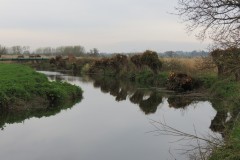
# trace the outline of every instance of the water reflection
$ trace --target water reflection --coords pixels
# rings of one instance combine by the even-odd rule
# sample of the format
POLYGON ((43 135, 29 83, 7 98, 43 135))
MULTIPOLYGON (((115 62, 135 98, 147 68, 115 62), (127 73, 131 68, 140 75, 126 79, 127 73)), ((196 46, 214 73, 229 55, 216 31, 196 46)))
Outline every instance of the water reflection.
POLYGON ((95 88, 100 88, 100 90, 104 93, 108 93, 113 96, 114 96, 116 101, 121 101, 129 99, 131 103, 136 104, 138 105, 142 112, 143 111, 146 115, 150 114, 154 114, 157 110, 158 106, 163 102, 163 98, 167 98, 168 104, 169 102, 169 107, 172 107, 176 109, 183 109, 188 106, 199 101, 204 101, 204 99, 203 98, 199 98, 188 96, 182 96, 171 94, 170 93, 155 89, 141 89, 141 87, 135 84, 128 81, 123 81, 125 82, 112 78, 106 78, 92 77, 93 81, 94 81, 93 84, 95 88))
MULTIPOLYGON (((164 103, 163 99, 167 97, 168 107, 170 108, 179 109, 183 111, 187 110, 189 106, 196 104, 201 101, 209 101, 209 99, 202 97, 194 97, 186 95, 178 95, 170 94, 160 90, 152 89, 143 89, 135 84, 128 81, 125 82, 112 78, 111 79, 107 78, 92 77, 93 81, 94 88, 100 88, 103 93, 110 93, 110 95, 114 96, 116 101, 121 101, 129 99, 130 102, 138 105, 142 112, 147 115, 156 113, 159 106, 164 103)), ((225 104, 220 101, 216 101, 212 100, 212 105, 217 111, 216 116, 212 120, 209 128, 214 132, 218 132, 224 137, 225 128, 228 124, 232 122, 231 120, 236 116, 236 114, 228 116, 228 111, 221 109, 226 107, 221 106, 225 104)), ((240 113, 236 111, 235 113, 240 113)))
MULTIPOLYGON (((11 110, 0 108, 0 127, 2 130, 4 129, 6 124, 11 124, 24 122, 24 120, 29 119, 34 117, 38 118, 47 117, 53 116, 59 113, 63 110, 71 109, 74 105, 75 104, 80 102, 82 100, 78 100, 78 101, 71 102, 69 101, 59 105, 53 107, 47 103, 46 102, 46 106, 39 106, 36 101, 26 110, 27 109, 19 110, 11 110)), ((61 76, 64 75, 57 72, 45 72, 43 73, 48 74, 49 79, 53 81, 61 81, 65 79, 61 76), (57 74, 58 76, 55 75, 57 74)), ((75 79, 73 77, 69 77, 71 82, 73 80, 75 79)))
POLYGON ((147 89, 137 84, 126 81, 120 81, 113 78, 87 77, 78 77, 62 75, 58 76, 48 76, 52 80, 63 80, 82 87, 84 91, 83 96, 84 98, 81 103, 77 104, 72 108, 66 112, 59 113, 64 107, 54 111, 46 109, 41 111, 33 110, 28 113, 20 114, 4 113, 1 119, 7 123, 21 122, 25 118, 38 117, 42 119, 32 119, 26 120, 24 124, 7 126, 4 131, 0 133, 1 142, 0 147, 1 158, 5 160, 17 159, 21 160, 42 159, 74 159, 93 160, 97 159, 112 160, 133 159, 144 160, 149 159, 153 160, 162 159, 173 159, 169 154, 169 148, 173 148, 171 151, 178 160, 185 160, 188 155, 178 155, 179 152, 173 149, 179 149, 179 144, 168 143, 178 140, 170 136, 155 136, 145 133, 153 129, 148 119, 158 120, 165 117, 166 122, 172 126, 186 132, 194 134, 193 125, 194 123, 199 134, 204 133, 212 133, 209 128, 210 124, 216 113, 209 102, 205 101, 197 102, 200 100, 188 96, 182 97, 159 90, 155 89, 147 89), (49 118, 43 118, 42 116, 56 115, 49 118), (16 145, 9 145, 17 142, 21 148, 16 145), (19 154, 19 149, 22 153, 26 152, 30 154, 19 154), (186 111, 187 114, 182 115, 182 110, 186 111), (9 148, 14 152, 9 155, 9 148), (28 135, 24 140, 22 135, 28 135))
POLYGON ((236 119, 238 118, 240 112, 240 108, 238 107, 234 107, 233 111, 229 106, 230 105, 238 105, 238 103, 233 102, 233 104, 226 104, 224 101, 220 100, 212 100, 212 105, 213 107, 217 112, 216 116, 214 118, 211 123, 210 127, 212 131, 216 132, 221 133, 221 134, 224 138, 225 136, 226 127, 232 128, 236 119))
MULTIPOLYGON (((194 97, 182 95, 178 95, 170 94, 160 90, 152 89, 143 89, 136 84, 129 81, 121 81, 117 79, 113 78, 105 77, 93 77, 85 76, 81 79, 86 82, 91 82, 95 88, 100 88, 102 93, 108 93, 115 98, 116 101, 124 101, 128 100, 132 103, 138 105, 140 109, 143 113, 147 115, 156 113, 157 109, 163 102, 163 98, 167 98, 169 108, 180 109, 184 111, 189 105, 196 104, 200 101, 204 101, 208 99, 201 97, 194 97)), ((217 108, 225 108, 220 106, 222 105, 220 101, 213 101, 213 106, 217 111, 216 116, 212 119, 210 127, 212 131, 221 133, 223 135, 226 125, 226 124, 230 122, 225 120, 229 117, 226 110, 220 110, 217 108)), ((68 76, 64 78, 60 75, 51 75, 48 77, 52 80, 60 80, 75 81, 79 78, 75 77, 68 76)))
POLYGON ((59 113, 63 110, 69 109, 75 104, 73 103, 69 103, 61 106, 51 107, 45 106, 47 107, 35 108, 33 107, 27 110, 17 111, 1 110, 0 115, 0 128, 3 130, 6 124, 20 123, 27 119, 29 119, 33 117, 40 118, 44 117, 48 117, 53 116, 59 113))
POLYGON ((225 133, 224 132, 226 125, 227 121, 226 123, 227 116, 227 112, 223 111, 218 111, 216 115, 213 120, 212 119, 211 125, 210 127, 212 131, 221 133, 225 133))
POLYGON ((183 96, 172 96, 168 97, 169 108, 170 107, 172 107, 178 109, 183 109, 190 105, 191 104, 195 102, 199 101, 199 98, 197 101, 196 98, 183 96))

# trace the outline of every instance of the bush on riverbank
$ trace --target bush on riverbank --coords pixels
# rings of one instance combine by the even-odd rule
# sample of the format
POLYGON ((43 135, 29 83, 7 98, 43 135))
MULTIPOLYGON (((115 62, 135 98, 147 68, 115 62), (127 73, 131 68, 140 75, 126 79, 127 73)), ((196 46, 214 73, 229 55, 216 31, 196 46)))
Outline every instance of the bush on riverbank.
MULTIPOLYGON (((77 68, 79 72, 89 73, 94 63, 101 67, 95 67, 93 71, 94 75, 92 76, 103 77, 107 77, 124 78, 140 84, 145 87, 165 87, 169 73, 169 72, 174 71, 178 73, 180 72, 188 75, 195 79, 200 81, 202 85, 200 88, 205 95, 217 100, 219 102, 213 105, 217 112, 225 116, 216 116, 214 124, 211 129, 215 128, 215 131, 221 132, 226 140, 226 145, 225 147, 214 150, 213 155, 213 159, 227 159, 240 159, 240 158, 237 152, 239 148, 236 144, 240 144, 240 138, 236 135, 240 135, 240 127, 238 118, 240 98, 240 83, 235 81, 234 75, 227 77, 219 77, 215 68, 208 68, 201 67, 201 71, 198 67, 197 61, 202 63, 202 58, 194 59, 168 59, 160 60, 163 62, 163 66, 160 71, 156 73, 149 66, 141 64, 141 56, 135 55, 130 60, 128 56, 128 62, 119 63, 120 67, 116 67, 118 63, 117 64, 116 58, 92 59, 81 58, 76 61, 77 68), (226 124, 226 116, 229 112, 233 118, 226 124)), ((115 97, 119 100, 126 98, 125 89, 115 97)), ((64 94, 55 94, 59 92, 56 88, 48 92, 58 97, 64 96, 64 94)), ((4 94, 0 93, 2 99, 2 103, 6 103, 8 101, 9 97, 4 94)), ((105 86, 100 86, 103 91, 107 92, 110 90, 105 86)), ((139 94, 136 94, 131 100, 135 102, 139 94)), ((171 101, 172 105, 180 101, 171 101)), ((111 94, 116 94, 114 89, 111 94)), ((48 85, 42 87, 48 89, 48 85)), ((54 101, 55 97, 49 99, 54 101)), ((112 88, 116 89, 118 87, 114 86, 112 88)), ((20 87, 19 92, 23 92, 20 87)), ((27 93, 24 97, 28 97, 27 93)), ((72 64, 68 63, 69 67, 72 64)))
POLYGON ((130 77, 134 73, 140 72, 148 70, 150 74, 151 71, 152 72, 156 75, 161 68, 162 64, 158 57, 157 53, 152 51, 147 50, 143 53, 138 55, 134 55, 130 58, 125 55, 118 54, 110 58, 104 58, 96 60, 94 63, 90 64, 89 70, 88 73, 93 74, 109 75, 113 76, 124 77, 130 77))
POLYGON ((65 101, 75 101, 81 99, 82 91, 79 87, 70 85, 70 84, 59 82, 49 82, 46 76, 40 73, 38 73, 32 69, 26 66, 14 64, 0 64, 0 105, 1 108, 10 109, 27 109, 24 107, 29 106, 37 100, 42 104, 48 104, 48 106, 52 106, 59 105, 65 101))

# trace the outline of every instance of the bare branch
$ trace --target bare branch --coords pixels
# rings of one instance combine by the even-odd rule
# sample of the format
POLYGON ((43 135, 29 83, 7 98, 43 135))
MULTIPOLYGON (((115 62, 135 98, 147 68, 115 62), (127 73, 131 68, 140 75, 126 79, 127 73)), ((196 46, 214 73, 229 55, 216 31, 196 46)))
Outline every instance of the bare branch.
POLYGON ((187 27, 188 31, 192 32, 198 28, 201 30, 198 34, 197 37, 203 40, 206 38, 210 38, 218 45, 239 47, 240 39, 240 0, 178 0, 177 14, 182 18, 184 22, 187 22, 187 27))

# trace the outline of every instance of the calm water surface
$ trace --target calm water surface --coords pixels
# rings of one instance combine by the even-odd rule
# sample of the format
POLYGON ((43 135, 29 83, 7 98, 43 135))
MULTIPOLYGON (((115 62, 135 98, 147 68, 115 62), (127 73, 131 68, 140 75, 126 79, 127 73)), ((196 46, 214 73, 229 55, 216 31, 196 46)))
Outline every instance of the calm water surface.
POLYGON ((83 96, 83 100, 69 109, 63 110, 59 113, 53 116, 27 119, 22 122, 10 124, 6 123, 4 129, 0 131, 0 156, 2 160, 164 160, 177 158, 181 160, 188 159, 188 154, 180 154, 184 152, 178 149, 186 148, 182 145, 195 145, 193 141, 177 141, 179 138, 167 135, 158 135, 158 132, 150 132, 155 130, 155 126, 151 125, 151 120, 164 121, 169 125, 182 131, 194 134, 194 127, 198 135, 211 135, 215 134, 210 130, 211 121, 215 118, 216 112, 208 101, 198 101, 174 98, 158 91, 138 88, 131 84, 125 84, 122 82, 111 82, 107 80, 92 80, 84 78, 62 75, 52 72, 44 72, 52 80, 60 79, 79 86, 84 90, 83 96))

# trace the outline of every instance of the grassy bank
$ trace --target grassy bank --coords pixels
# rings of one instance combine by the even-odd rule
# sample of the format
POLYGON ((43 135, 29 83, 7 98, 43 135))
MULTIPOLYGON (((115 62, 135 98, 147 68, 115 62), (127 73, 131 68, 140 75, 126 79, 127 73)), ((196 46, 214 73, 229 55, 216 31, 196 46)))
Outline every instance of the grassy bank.
POLYGON ((40 73, 38 73, 29 67, 21 65, 15 64, 0 64, 0 89, 1 87, 0 94, 0 108, 4 109, 13 110, 26 110, 34 108, 41 108, 52 107, 61 105, 66 102, 73 102, 81 99, 82 95, 82 91, 79 87, 73 86, 67 83, 57 82, 49 82, 46 76, 40 73))
POLYGON ((217 79, 212 85, 209 89, 209 91, 213 97, 217 99, 217 104, 214 108, 219 112, 217 113, 222 113, 222 117, 221 121, 219 121, 218 127, 221 131, 224 136, 225 144, 223 147, 214 149, 214 150, 211 157, 209 158, 212 160, 226 159, 227 160, 239 160, 240 158, 240 120, 239 116, 240 110, 239 103, 240 105, 240 83, 233 80, 233 78, 228 78, 226 79, 217 79), (227 113, 231 115, 231 119, 228 121, 226 121, 227 117, 227 113))
MULTIPOLYGON (((204 58, 159 58, 162 64, 161 67, 155 68, 155 59, 149 58, 148 64, 141 56, 133 58, 119 55, 111 58, 96 59, 92 58, 91 59, 85 58, 77 59, 74 63, 62 60, 55 60, 55 63, 47 64, 53 68, 57 68, 61 70, 69 69, 72 64, 75 64, 72 66, 78 74, 88 74, 99 79, 103 77, 108 79, 107 82, 112 78, 119 79, 124 79, 132 82, 141 87, 165 87, 170 72, 185 73, 200 82, 200 86, 195 92, 202 92, 205 96, 210 98, 213 106, 217 110, 217 114, 213 121, 213 123, 210 127, 213 131, 221 133, 224 137, 225 141, 225 146, 214 149, 210 159, 216 160, 219 159, 240 159, 240 135, 240 121, 238 117, 240 100, 240 83, 235 81, 235 77, 228 76, 224 78, 219 78, 218 76, 216 67, 204 66, 204 58), (231 119, 226 122, 228 114, 231 114, 231 119)), ((107 91, 106 86, 102 86, 101 88, 107 91)), ((122 94, 119 93, 121 99, 122 94)))

